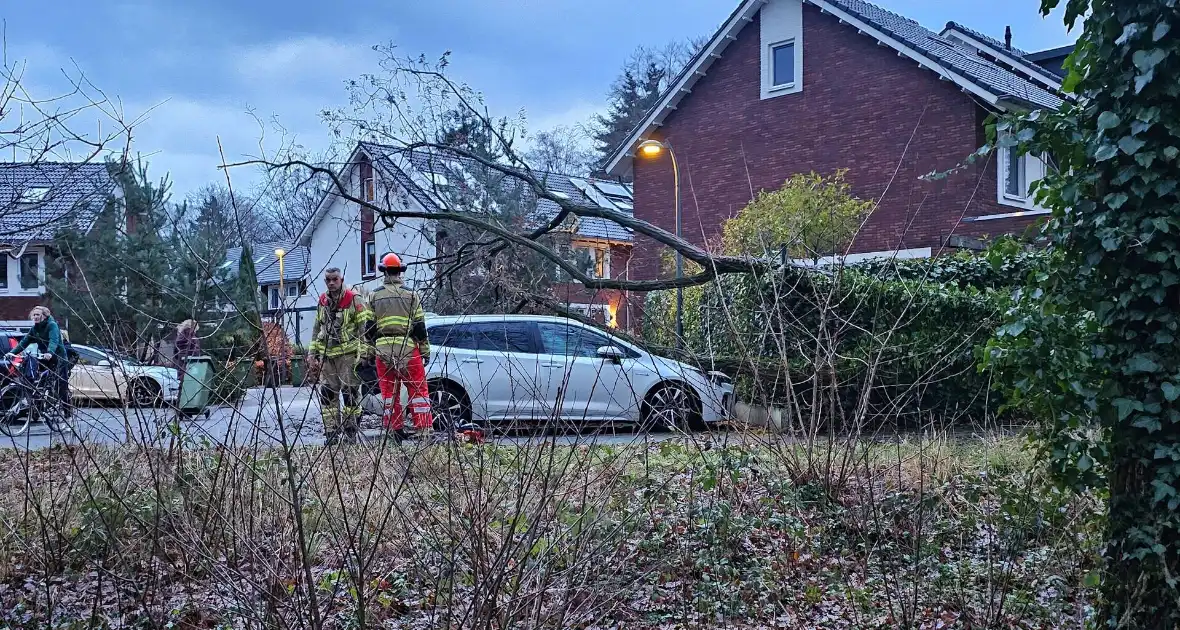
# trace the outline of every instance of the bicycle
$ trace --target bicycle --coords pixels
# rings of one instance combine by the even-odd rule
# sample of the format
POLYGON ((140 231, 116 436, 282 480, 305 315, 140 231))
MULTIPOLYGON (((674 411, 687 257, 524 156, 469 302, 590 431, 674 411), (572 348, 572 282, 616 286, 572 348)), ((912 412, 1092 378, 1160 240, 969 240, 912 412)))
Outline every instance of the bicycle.
POLYGON ((10 437, 22 436, 33 421, 42 421, 53 432, 64 433, 67 428, 62 406, 68 402, 59 402, 50 388, 59 386, 55 381, 57 376, 52 369, 44 368, 48 354, 37 355, 29 353, 22 356, 19 361, 9 355, 0 359, 0 370, 12 372, 13 381, 0 390, 0 432, 10 437))

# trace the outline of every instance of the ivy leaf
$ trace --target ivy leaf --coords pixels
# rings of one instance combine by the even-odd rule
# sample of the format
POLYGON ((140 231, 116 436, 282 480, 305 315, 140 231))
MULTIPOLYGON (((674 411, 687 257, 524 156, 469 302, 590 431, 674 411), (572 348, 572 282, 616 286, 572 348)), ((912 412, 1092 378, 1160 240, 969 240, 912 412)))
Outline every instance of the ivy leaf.
POLYGON ((1146 73, 1136 76, 1135 81, 1135 90, 1136 94, 1140 93, 1148 83, 1150 83, 1154 77, 1154 70, 1146 73))
POLYGON ((1139 50, 1134 53, 1132 58, 1135 66, 1144 74, 1151 73, 1157 65, 1165 59, 1167 55, 1167 51, 1158 48, 1150 51, 1144 50, 1139 50))
POLYGON ((1112 111, 1105 111, 1098 117, 1098 126, 1099 130, 1106 130, 1117 126, 1121 121, 1120 117, 1112 111))
POLYGON ((1146 142, 1133 136, 1124 136, 1118 143, 1119 148, 1128 155, 1134 155, 1146 142))
POLYGON ((1021 143, 1025 143, 1031 141, 1035 137, 1036 131, 1032 128, 1027 127, 1020 130, 1016 137, 1017 141, 1021 143))
POLYGON ((1153 41, 1157 42, 1164 38, 1170 30, 1170 23, 1161 20, 1156 26, 1153 32, 1153 41))
POLYGON ((1118 412, 1118 420, 1121 421, 1125 420, 1131 414, 1134 409, 1136 404, 1135 401, 1124 398, 1119 398, 1112 401, 1118 412))
POLYGON ((1161 384, 1161 389, 1167 401, 1175 401, 1180 395, 1180 388, 1179 388, 1170 382, 1165 382, 1161 384))
POLYGON ((1128 362, 1127 368, 1130 373, 1153 373, 1160 370, 1160 366, 1152 359, 1142 354, 1134 355, 1128 362))
POLYGON ((1162 198, 1166 196, 1175 190, 1177 186, 1177 180, 1162 180, 1157 182, 1155 190, 1157 195, 1162 198))
POLYGON ((1150 432, 1154 432, 1158 431, 1163 427, 1157 418, 1150 416, 1141 416, 1132 423, 1132 426, 1144 429, 1150 432))
POLYGON ((1095 153, 1095 160, 1100 162, 1108 160, 1117 155, 1117 148, 1109 144, 1103 144, 1095 153))
POLYGON ((1079 458, 1077 464, 1078 469, 1082 472, 1086 472, 1091 469, 1093 465, 1093 461, 1088 454, 1082 454, 1079 458))
POLYGON ((1116 210, 1123 206, 1130 197, 1125 193, 1120 192, 1109 194, 1105 197, 1104 201, 1109 208, 1116 210))

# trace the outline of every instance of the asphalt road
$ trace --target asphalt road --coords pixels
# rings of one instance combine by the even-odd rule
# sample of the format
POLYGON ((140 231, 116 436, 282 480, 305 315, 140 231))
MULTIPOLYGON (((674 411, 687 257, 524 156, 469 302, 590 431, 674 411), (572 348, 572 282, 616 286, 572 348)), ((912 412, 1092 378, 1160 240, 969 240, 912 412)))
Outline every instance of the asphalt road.
MULTIPOLYGON (((189 449, 222 445, 230 447, 293 445, 292 446, 323 444, 322 424, 318 402, 307 388, 284 388, 279 390, 278 404, 272 390, 251 390, 237 407, 210 407, 208 418, 203 415, 177 420, 175 411, 166 409, 111 407, 82 407, 75 411, 73 435, 52 434, 45 425, 32 424, 26 434, 15 438, 0 435, 0 447, 38 449, 79 440, 99 444, 114 444, 126 442, 129 432, 138 443, 155 443, 165 447, 177 436, 189 449)), ((648 441, 663 441, 677 436, 669 433, 637 433, 629 427, 604 427, 589 431, 536 430, 491 436, 497 443, 520 444, 538 440, 552 440, 562 444, 610 444, 619 445, 648 441)), ((382 434, 377 416, 370 416, 362 423, 367 440, 379 440, 382 434)), ((375 401, 369 400, 368 410, 376 412, 375 401)))

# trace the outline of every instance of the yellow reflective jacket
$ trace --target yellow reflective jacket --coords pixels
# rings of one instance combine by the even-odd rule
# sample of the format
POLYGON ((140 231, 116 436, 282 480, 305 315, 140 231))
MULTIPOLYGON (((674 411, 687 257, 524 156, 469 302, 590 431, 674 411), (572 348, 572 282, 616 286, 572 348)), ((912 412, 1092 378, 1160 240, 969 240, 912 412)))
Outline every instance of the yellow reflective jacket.
POLYGON ((419 296, 415 292, 405 288, 400 278, 385 280, 383 285, 371 293, 370 298, 374 324, 369 327, 369 342, 375 346, 376 352, 382 359, 403 362, 408 360, 414 349, 418 349, 424 359, 429 359, 430 347, 426 332, 424 311, 419 296))
POLYGON ((367 342, 365 334, 368 322, 372 321, 373 313, 365 304, 363 298, 353 291, 345 290, 334 305, 326 293, 320 296, 309 351, 314 355, 320 355, 330 358, 348 355, 363 357, 372 355, 372 348, 367 342))

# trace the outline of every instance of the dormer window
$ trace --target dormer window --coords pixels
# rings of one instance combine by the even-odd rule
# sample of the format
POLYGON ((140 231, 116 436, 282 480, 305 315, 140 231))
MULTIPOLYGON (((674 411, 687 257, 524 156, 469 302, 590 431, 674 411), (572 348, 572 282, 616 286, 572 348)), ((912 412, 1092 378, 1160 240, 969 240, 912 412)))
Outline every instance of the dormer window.
POLYGON ((792 87, 795 82, 795 62, 794 41, 773 45, 771 54, 772 68, 772 89, 778 89, 792 87))

